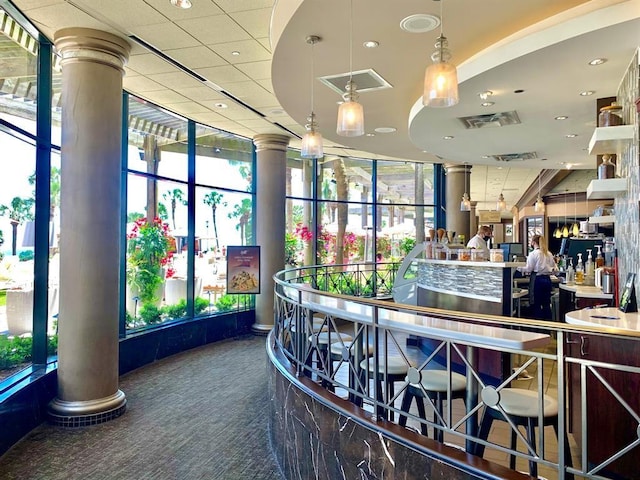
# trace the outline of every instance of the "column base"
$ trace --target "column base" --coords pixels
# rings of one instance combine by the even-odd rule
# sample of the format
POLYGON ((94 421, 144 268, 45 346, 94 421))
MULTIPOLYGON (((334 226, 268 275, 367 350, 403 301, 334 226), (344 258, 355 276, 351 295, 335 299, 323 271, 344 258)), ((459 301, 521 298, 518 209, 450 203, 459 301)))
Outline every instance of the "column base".
POLYGON ((256 323, 255 323, 251 326, 251 330, 253 334, 265 336, 269 334, 269 332, 273 329, 274 325, 268 325, 256 323))
POLYGON ((124 393, 119 389, 114 395, 100 399, 87 401, 66 401, 56 398, 49 403, 48 410, 48 417, 51 423, 57 426, 70 427, 81 427, 90 425, 94 425, 106 422, 121 416, 126 411, 126 398, 124 393))

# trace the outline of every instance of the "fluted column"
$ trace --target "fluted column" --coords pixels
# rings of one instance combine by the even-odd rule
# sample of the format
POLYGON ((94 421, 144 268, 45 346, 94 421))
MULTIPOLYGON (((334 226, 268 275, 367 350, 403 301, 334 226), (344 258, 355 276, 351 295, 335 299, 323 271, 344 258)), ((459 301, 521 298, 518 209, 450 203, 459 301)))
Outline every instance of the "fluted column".
POLYGON ((267 333, 274 327, 274 283, 272 277, 277 271, 284 269, 285 222, 286 160, 286 153, 290 138, 284 135, 272 134, 260 134, 253 138, 257 154, 256 177, 256 197, 255 214, 257 243, 260 247, 260 266, 261 270, 260 287, 260 294, 256 296, 256 321, 251 329, 256 333, 267 333))
POLYGON ((60 303, 58 329, 58 393, 48 408, 51 418, 57 424, 79 426, 107 421, 124 413, 126 402, 125 394, 119 390, 119 344, 118 340, 120 243, 121 237, 119 216, 121 172, 122 79, 130 48, 126 40, 106 32, 83 28, 69 28, 56 31, 54 38, 55 46, 62 58, 62 114, 60 280, 60 303))
POLYGON ((470 212, 466 211, 460 211, 460 203, 466 188, 469 184, 469 178, 471 169, 471 165, 461 165, 445 164, 446 184, 446 220, 447 230, 456 232, 456 235, 464 234, 467 241, 470 239, 469 223, 470 212))

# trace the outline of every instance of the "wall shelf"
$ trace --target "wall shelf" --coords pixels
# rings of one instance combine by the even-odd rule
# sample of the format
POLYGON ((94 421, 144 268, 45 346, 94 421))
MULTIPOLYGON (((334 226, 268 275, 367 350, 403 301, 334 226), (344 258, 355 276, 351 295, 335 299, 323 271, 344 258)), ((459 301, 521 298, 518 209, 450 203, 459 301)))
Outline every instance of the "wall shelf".
MULTIPOLYGON (((587 188, 587 199, 612 199, 619 195, 624 193, 627 191, 628 183, 626 178, 612 178, 610 179, 596 179, 592 180, 587 188)), ((606 128, 612 128, 611 126, 606 128)))
POLYGON ((615 216, 613 215, 607 215, 603 216, 593 216, 588 219, 589 224, 600 224, 598 225, 614 224, 615 222, 615 216))
POLYGON ((634 136, 634 125, 619 125, 621 126, 603 127, 597 127, 595 130, 589 143, 589 154, 593 155, 608 154, 614 154, 618 152, 621 146, 633 140, 634 136))

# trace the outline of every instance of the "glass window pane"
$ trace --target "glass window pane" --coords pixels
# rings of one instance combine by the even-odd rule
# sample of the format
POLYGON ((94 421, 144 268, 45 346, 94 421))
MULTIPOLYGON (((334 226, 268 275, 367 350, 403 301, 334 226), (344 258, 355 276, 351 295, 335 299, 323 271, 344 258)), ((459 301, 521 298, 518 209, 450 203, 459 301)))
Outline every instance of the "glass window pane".
POLYGON ((196 184, 242 191, 251 191, 252 177, 252 141, 238 137, 203 126, 199 126, 197 130, 196 147, 196 184))

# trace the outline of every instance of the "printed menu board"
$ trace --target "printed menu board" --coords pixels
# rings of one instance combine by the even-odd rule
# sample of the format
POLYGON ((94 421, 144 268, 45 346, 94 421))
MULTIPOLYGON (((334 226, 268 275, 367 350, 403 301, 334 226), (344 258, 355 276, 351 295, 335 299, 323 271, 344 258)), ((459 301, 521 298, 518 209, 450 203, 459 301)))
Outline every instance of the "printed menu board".
POLYGON ((635 275, 634 273, 629 273, 625 282, 622 292, 619 308, 622 312, 637 312, 637 304, 634 285, 635 275))
POLYGON ((232 294, 260 294, 260 246, 227 246, 227 293, 232 294))

